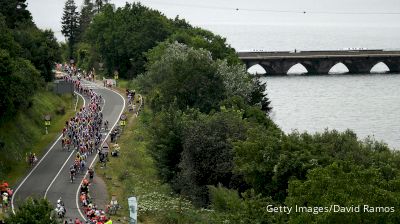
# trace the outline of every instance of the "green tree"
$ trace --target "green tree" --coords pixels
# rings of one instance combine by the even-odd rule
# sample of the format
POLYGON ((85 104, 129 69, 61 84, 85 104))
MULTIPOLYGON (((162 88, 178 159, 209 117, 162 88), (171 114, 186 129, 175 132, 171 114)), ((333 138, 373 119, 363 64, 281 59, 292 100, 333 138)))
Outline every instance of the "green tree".
POLYGON ((37 28, 34 24, 30 22, 20 23, 13 31, 14 37, 21 47, 20 56, 25 58, 31 61, 40 72, 45 81, 49 82, 49 81, 53 80, 53 71, 52 71, 55 62, 59 62, 61 59, 61 54, 59 45, 55 37, 53 32, 50 30, 41 30, 37 28))
POLYGON ((78 37, 79 33, 79 12, 77 11, 77 7, 75 4, 74 0, 67 0, 65 4, 64 9, 62 20, 62 29, 61 31, 64 36, 68 39, 69 51, 69 58, 73 58, 74 53, 73 49, 78 37))
POLYGON ((276 189, 273 179, 274 173, 274 169, 278 161, 281 151, 280 134, 279 130, 275 130, 272 128, 267 129, 265 126, 255 125, 248 130, 246 140, 242 141, 237 141, 234 148, 235 154, 234 160, 235 164, 235 171, 240 174, 242 174, 249 185, 256 190, 257 193, 261 193, 265 196, 273 196, 276 189))
POLYGON ((57 219, 52 211, 53 211, 53 207, 50 204, 46 199, 36 199, 28 198, 23 204, 18 207, 15 214, 11 214, 10 216, 5 219, 5 223, 32 224, 30 223, 43 224, 58 224, 57 219))
POLYGON ((158 42, 164 41, 169 35, 171 31, 170 26, 170 21, 158 11, 152 10, 138 3, 128 4, 128 2, 125 6, 114 11, 110 4, 103 6, 102 13, 96 15, 87 32, 87 39, 92 46, 99 52, 99 56, 98 60, 104 62, 106 70, 108 74, 113 74, 115 70, 119 71, 121 77, 127 78, 131 78, 136 76, 144 71, 144 67, 146 60, 143 53, 156 46, 158 42))
POLYGON ((397 210, 400 206, 400 202, 398 199, 400 196, 400 180, 398 177, 390 181, 386 181, 379 170, 374 168, 368 168, 348 163, 334 163, 324 168, 317 168, 312 170, 308 173, 306 181, 294 180, 290 181, 288 190, 289 194, 286 200, 287 206, 329 207, 332 205, 347 207, 356 207, 361 206, 359 212, 334 212, 334 208, 329 212, 325 212, 317 214, 309 213, 305 212, 293 213, 290 217, 289 223, 398 223, 400 220, 400 214, 397 210), (378 212, 375 207, 388 207, 385 211, 378 212))
POLYGON ((101 13, 100 12, 104 5, 108 4, 108 0, 95 0, 94 3, 94 5, 97 11, 97 13, 101 13))
POLYGON ((222 61, 218 61, 218 74, 223 78, 224 86, 226 91, 226 95, 229 99, 229 97, 239 96, 243 98, 248 104, 250 101, 252 96, 252 92, 254 87, 252 78, 246 70, 245 66, 241 64, 228 65, 227 60, 222 61))
POLYGON ((0 27, 2 31, 0 34, 0 121, 15 115, 20 109, 25 109, 30 106, 32 94, 41 86, 42 82, 40 74, 30 62, 20 57, 22 49, 19 44, 15 42, 11 32, 6 26, 4 17, 0 16, 0 27))
POLYGON ((80 13, 79 22, 79 35, 77 38, 77 42, 83 42, 84 40, 84 35, 86 30, 89 26, 95 14, 95 7, 91 0, 84 0, 82 8, 80 13))
POLYGON ((178 166, 181 158, 181 152, 183 151, 182 144, 182 135, 183 115, 181 111, 177 110, 172 106, 167 109, 164 109, 160 112, 156 114, 152 120, 150 128, 151 140, 148 146, 149 151, 155 161, 158 171, 160 177, 163 182, 168 183, 172 183, 175 179, 180 170, 178 166))
POLYGON ((6 17, 0 15, 0 31, 1 29, 0 36, 0 49, 6 50, 10 55, 11 57, 15 57, 21 53, 21 48, 17 42, 14 39, 12 31, 7 26, 6 21, 6 17))
POLYGON ((266 209, 268 205, 280 206, 269 197, 264 197, 260 194, 256 194, 254 190, 249 190, 240 194, 235 190, 225 188, 220 185, 218 187, 210 186, 209 185, 211 205, 210 207, 215 211, 212 216, 213 223, 240 223, 259 224, 280 223, 284 223, 287 221, 286 214, 268 212, 266 209))
POLYGON ((213 109, 217 109, 219 103, 225 96, 225 91, 222 78, 218 74, 216 65, 210 56, 209 52, 201 49, 197 50, 181 44, 175 43, 168 45, 164 52, 160 55, 160 59, 151 64, 147 72, 139 79, 144 90, 151 90, 149 101, 155 106, 151 109, 158 111, 163 106, 167 106, 176 101, 177 108, 183 110, 187 108, 197 108, 202 112, 208 113, 213 109))
POLYGON ((26 9, 27 7, 26 0, 4 0, 0 1, 0 14, 2 14, 6 19, 6 23, 8 27, 12 29, 13 28, 20 22, 30 21, 32 20, 31 13, 26 9))
POLYGON ((250 105, 259 105, 261 110, 265 112, 265 113, 269 113, 272 109, 272 107, 270 105, 271 102, 267 96, 266 85, 266 83, 262 83, 257 77, 254 77, 253 80, 253 91, 251 95, 250 105))
POLYGON ((243 181, 240 176, 236 176, 233 172, 234 164, 233 160, 234 156, 232 141, 243 140, 245 137, 246 129, 245 124, 242 120, 242 116, 241 112, 235 111, 225 111, 210 115, 199 114, 194 116, 194 119, 185 122, 183 132, 183 150, 181 155, 180 170, 177 182, 178 191, 192 199, 195 204, 207 207, 209 198, 207 185, 212 185, 216 186, 220 184, 227 187, 237 189, 242 185, 243 181))
POLYGON ((226 39, 207 30, 200 28, 194 28, 189 26, 181 25, 185 23, 175 19, 174 25, 182 29, 178 29, 172 36, 167 39, 172 43, 176 41, 197 49, 201 48, 210 51, 213 59, 216 60, 218 59, 227 61, 229 65, 236 64, 240 64, 240 61, 236 54, 236 50, 226 43, 226 39))
POLYGON ((0 74, 0 110, 1 120, 15 115, 20 109, 25 109, 29 107, 31 102, 31 99, 36 90, 40 87, 42 81, 39 73, 29 61, 24 59, 20 58, 15 59, 10 57, 7 51, 0 50, 0 67, 4 69, 0 74))

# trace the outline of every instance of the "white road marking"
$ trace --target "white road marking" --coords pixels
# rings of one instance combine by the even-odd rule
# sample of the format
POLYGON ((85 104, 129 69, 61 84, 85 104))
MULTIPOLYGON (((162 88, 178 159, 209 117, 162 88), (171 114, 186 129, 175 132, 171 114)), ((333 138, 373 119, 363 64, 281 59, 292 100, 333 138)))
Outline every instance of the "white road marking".
MULTIPOLYGON (((63 165, 58 172, 46 190, 44 197, 45 199, 46 197, 48 192, 52 185, 58 177, 61 172, 65 166, 68 161, 75 151, 73 149, 70 155, 66 160, 63 165)), ((103 98, 104 103, 100 111, 101 112, 103 111, 105 103, 106 103, 105 99, 103 98)), ((84 98, 81 94, 79 94, 84 100, 84 102, 86 102, 84 98)))
MULTIPOLYGON (((50 148, 45 154, 33 168, 23 180, 18 186, 15 191, 12 198, 11 199, 11 205, 13 214, 15 214, 14 201, 15 196, 18 191, 20 188, 31 175, 36 169, 48 154, 54 147, 59 140, 61 139, 62 135, 62 133, 58 138, 53 144, 50 148)), ((85 105, 85 100, 83 97, 84 103, 85 105)), ((77 91, 76 93, 78 94, 77 91)))
POLYGON ((105 88, 96 84, 92 83, 88 81, 83 82, 82 80, 81 84, 83 88, 84 87, 91 89, 105 89, 105 88))
MULTIPOLYGON (((116 91, 112 89, 107 89, 119 95, 123 100, 123 107, 119 115, 117 120, 112 127, 105 137, 102 143, 103 144, 107 139, 112 130, 114 129, 117 124, 119 120, 119 118, 122 114, 124 112, 126 103, 125 99, 121 94, 116 91)), ((79 213, 85 222, 86 221, 87 221, 86 217, 82 214, 78 201, 79 195, 80 186, 82 185, 83 179, 85 179, 88 173, 88 170, 83 177, 77 189, 76 195, 75 200, 76 198, 76 208, 77 208, 79 213)), ((97 158, 98 154, 96 153, 95 157, 89 167, 89 168, 93 167, 94 162, 98 159, 97 158)))
POLYGON ((75 111, 77 110, 78 100, 79 102, 78 98, 79 99, 77 94, 77 98, 75 107, 75 111))

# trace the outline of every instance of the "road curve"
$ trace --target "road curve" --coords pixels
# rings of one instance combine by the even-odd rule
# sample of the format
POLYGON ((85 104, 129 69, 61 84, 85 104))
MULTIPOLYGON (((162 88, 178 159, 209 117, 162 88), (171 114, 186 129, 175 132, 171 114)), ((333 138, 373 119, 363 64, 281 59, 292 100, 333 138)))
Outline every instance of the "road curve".
MULTIPOLYGON (((16 206, 23 200, 30 196, 44 197, 48 199, 51 204, 55 205, 58 198, 62 197, 67 210, 66 218, 82 218, 76 203, 76 193, 84 174, 78 174, 75 182, 71 184, 69 177, 69 168, 73 163, 75 153, 73 152, 62 151, 60 138, 59 137, 38 164, 19 185, 16 190, 12 200, 12 206, 16 206)), ((107 89, 90 82, 82 81, 83 86, 86 86, 92 89, 103 97, 104 101, 103 108, 103 120, 108 120, 112 127, 118 122, 119 118, 125 107, 125 100, 121 95, 109 89, 107 89)), ((94 154, 87 159, 87 164, 91 164, 95 158, 94 154)), ((103 138, 109 135, 107 133, 103 133, 103 138)))
MULTIPOLYGON (((17 186, 15 189, 14 194, 11 200, 12 211, 15 212, 15 208, 24 200, 29 197, 43 197, 46 189, 57 172, 64 162, 68 157, 66 153, 61 150, 61 133, 58 138, 49 146, 45 153, 40 159, 38 163, 17 186)), ((86 101, 81 94, 77 94, 84 100, 84 104, 86 104, 86 101)))

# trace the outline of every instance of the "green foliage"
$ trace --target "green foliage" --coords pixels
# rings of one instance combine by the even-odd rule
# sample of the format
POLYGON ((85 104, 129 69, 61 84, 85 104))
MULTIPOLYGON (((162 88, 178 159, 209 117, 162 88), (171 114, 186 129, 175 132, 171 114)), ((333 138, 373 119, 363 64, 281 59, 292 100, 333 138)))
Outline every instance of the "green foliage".
POLYGON ((266 87, 266 83, 262 83, 257 77, 254 77, 253 80, 253 91, 251 95, 250 102, 251 105, 259 105, 261 110, 265 112, 266 113, 270 112, 272 108, 271 108, 269 99, 267 97, 266 87))
POLYGON ((352 131, 347 131, 342 133, 327 130, 323 133, 318 133, 311 135, 306 133, 300 134, 296 132, 286 135, 261 128, 255 128, 249 131, 247 141, 240 141, 235 144, 235 149, 236 153, 235 162, 237 168, 237 172, 244 175, 247 182, 259 193, 271 196, 275 200, 283 202, 287 195, 288 181, 293 178, 301 180, 305 180, 308 171, 319 167, 325 167, 335 162, 344 161, 351 163, 356 163, 367 168, 372 167, 381 170, 387 180, 392 178, 399 169, 399 153, 391 152, 388 147, 381 143, 374 141, 360 142, 352 131))
POLYGON ((250 190, 240 195, 236 190, 227 189, 220 186, 217 187, 209 186, 211 202, 211 206, 215 211, 212 217, 213 223, 252 223, 256 224, 277 223, 283 223, 287 218, 282 214, 274 214, 266 211, 267 205, 278 205, 270 198, 259 195, 256 195, 254 191, 250 190))
POLYGON ((2 6, 0 10, 9 9, 9 12, 3 12, 0 16, 0 117, 0 122, 4 122, 16 115, 18 111, 28 109, 31 105, 32 96, 44 85, 43 81, 50 81, 53 77, 52 70, 55 61, 60 61, 60 56, 59 47, 53 33, 49 30, 43 31, 37 28, 31 20, 29 12, 25 13, 25 1, 1 1, 2 6), (20 13, 18 16, 14 15, 16 12, 20 13), (10 20, 9 16, 16 16, 10 20), (12 24, 8 24, 12 19, 12 24))
POLYGON ((182 114, 180 111, 176 111, 172 106, 169 110, 164 110, 154 116, 151 125, 150 130, 152 138, 148 147, 158 169, 159 175, 162 181, 171 183, 176 177, 180 169, 179 169, 178 165, 180 161, 180 155, 183 150, 182 145, 182 114))
POLYGON ((0 50, 0 74, 2 78, 5 76, 10 74, 10 72, 11 74, 13 69, 12 66, 12 59, 10 56, 8 51, 1 49, 0 50))
POLYGON ((67 38, 68 38, 69 52, 69 57, 72 58, 74 54, 73 49, 75 43, 76 43, 79 33, 79 12, 77 11, 77 7, 75 4, 74 0, 67 0, 65 3, 63 15, 62 20, 62 29, 61 31, 63 35, 67 38))
POLYGON ((278 160, 281 148, 280 143, 280 132, 272 128, 268 129, 266 127, 258 126, 253 126, 247 133, 247 139, 244 141, 237 141, 234 148, 235 152, 235 159, 234 157, 236 171, 244 176, 245 180, 259 193, 263 193, 265 195, 273 195, 274 191, 276 190, 273 179, 275 166, 278 160))
POLYGON ((54 76, 52 71, 55 62, 59 62, 61 59, 59 46, 53 32, 50 30, 45 30, 43 31, 39 29, 33 24, 30 22, 26 23, 20 23, 14 30, 14 35, 15 41, 22 47, 21 51, 20 56, 25 58, 31 61, 40 72, 41 75, 46 82, 52 81, 54 76))
POLYGON ((105 63, 105 67, 108 74, 112 74, 115 70, 119 71, 121 77, 128 78, 134 77, 138 74, 144 72, 145 59, 143 53, 152 48, 159 42, 162 41, 170 35, 171 30, 169 21, 160 12, 147 8, 139 3, 127 4, 122 8, 118 8, 115 12, 110 4, 103 6, 102 12, 95 16, 87 32, 87 41, 99 52, 101 56, 98 60, 105 63))
MULTIPOLYGON (((87 0, 86 11, 82 10, 81 42, 76 47, 78 51, 78 64, 86 69, 96 66, 99 62, 104 63, 108 76, 117 70, 123 78, 139 77, 133 82, 146 96, 146 104, 152 111, 143 124, 150 137, 144 144, 151 155, 162 183, 169 183, 174 191, 191 200, 197 205, 216 209, 206 214, 188 209, 187 214, 165 207, 170 198, 157 194, 145 194, 146 203, 143 209, 149 213, 156 211, 164 218, 155 218, 157 223, 280 223, 284 222, 305 223, 399 222, 398 214, 371 214, 367 213, 343 214, 326 213, 317 215, 298 213, 293 215, 275 214, 265 211, 268 205, 283 205, 326 206, 335 203, 348 206, 357 203, 368 203, 374 206, 399 206, 398 198, 400 166, 400 153, 392 151, 383 143, 368 139, 362 142, 352 131, 339 132, 326 130, 322 133, 311 134, 294 132, 285 135, 268 116, 271 108, 266 91, 266 84, 248 74, 236 55, 235 50, 227 44, 225 39, 208 31, 194 27, 178 17, 171 21, 159 12, 135 3, 116 10, 99 0, 92 6, 87 0), (158 202, 153 206, 152 201, 158 202)), ((126 192, 138 191, 133 179, 121 173, 119 180, 126 183, 126 192)), ((2 52, 1 56, 5 61, 14 57, 12 52, 2 52)), ((126 165, 140 167, 144 163, 137 161, 126 165)), ((7 63, 0 64, 7 71, 7 63)))
MULTIPOLYGON (((104 62, 108 74, 112 74, 115 70, 119 71, 121 77, 128 78, 136 77, 139 74, 145 72, 145 64, 149 61, 153 61, 146 52, 156 46, 160 42, 174 43, 176 41, 197 49, 205 49, 210 51, 213 59, 227 60, 229 65, 240 63, 235 51, 226 43, 226 39, 205 30, 198 28, 194 28, 184 20, 182 20, 177 17, 173 20, 167 18, 159 12, 148 8, 139 3, 127 4, 122 8, 115 10, 109 5, 104 5, 99 2, 94 8, 101 8, 87 29, 83 39, 90 44, 99 53, 98 62, 104 62)), ((88 12, 92 7, 88 5, 82 12, 81 18, 82 22, 88 21, 92 14, 88 12)))
MULTIPOLYGON (((21 47, 15 42, 11 31, 7 26, 6 21, 6 17, 5 17, 0 14, 0 31, 1 29, 0 36, 0 49, 6 50, 11 57, 15 57, 16 56, 20 53, 21 47)), ((2 70, 2 69, 0 70, 1 72, 2 70)))
MULTIPOLYGON (((173 43, 174 42, 178 42, 189 46, 198 49, 204 49, 210 51, 213 59, 215 60, 219 59, 223 60, 227 60, 230 65, 235 64, 240 64, 240 61, 237 56, 235 49, 231 48, 226 42, 226 39, 218 35, 216 35, 209 31, 199 28, 195 28, 184 26, 185 28, 179 30, 175 33, 169 38, 169 42, 173 43)), ((181 24, 180 21, 176 23, 181 24)))
POLYGON ((155 114, 151 127, 152 139, 149 148, 156 163, 161 179, 166 182, 172 184, 173 189, 191 199, 197 206, 207 206, 209 202, 208 185, 221 185, 242 191, 248 188, 240 172, 234 173, 234 154, 232 142, 246 139, 247 121, 255 124, 262 123, 266 129, 276 130, 280 137, 280 131, 266 115, 258 105, 248 105, 252 99, 254 86, 259 84, 246 71, 242 65, 229 65, 226 60, 213 60, 210 52, 203 49, 198 49, 175 42, 170 44, 167 40, 145 54, 149 61, 146 66, 147 72, 137 78, 142 91, 148 94, 149 105, 155 114), (185 111, 177 113, 173 111, 185 111))
POLYGON ((212 186, 208 186, 210 194, 210 199, 212 206, 213 209, 217 211, 223 212, 225 211, 238 212, 242 209, 240 207, 242 200, 239 196, 238 192, 235 190, 228 189, 223 187, 219 184, 218 187, 212 186))
POLYGON ((190 115, 190 119, 184 122, 183 136, 182 139, 183 149, 179 166, 181 168, 175 187, 184 195, 188 196, 196 205, 207 206, 209 197, 207 189, 207 185, 214 185, 221 184, 228 187, 239 188, 243 182, 241 177, 233 175, 233 153, 231 141, 240 140, 244 140, 246 130, 245 123, 242 121, 240 112, 234 111, 224 111, 210 115, 199 114, 195 111, 193 115, 190 115))
POLYGON ((176 43, 180 43, 186 45, 195 49, 204 49, 210 52, 214 61, 221 60, 226 62, 221 62, 220 69, 226 68, 226 63, 229 65, 238 65, 235 67, 230 67, 231 71, 238 76, 242 75, 243 71, 239 58, 237 57, 235 49, 231 48, 226 42, 226 39, 221 37, 222 36, 215 35, 211 32, 200 28, 194 28, 184 20, 180 20, 178 16, 172 22, 176 32, 171 35, 167 40, 161 43, 156 47, 145 53, 147 60, 147 68, 151 66, 152 63, 160 59, 162 53, 169 44, 176 43))
POLYGON ((249 74, 246 70, 245 66, 241 64, 237 64, 229 66, 226 60, 222 61, 218 61, 218 74, 223 78, 224 85, 226 92, 226 96, 229 97, 239 96, 246 100, 246 102, 250 102, 252 92, 254 87, 252 79, 249 74))
POLYGON ((18 207, 15 214, 11 214, 8 218, 5 219, 5 223, 31 224, 33 223, 38 224, 56 224, 58 223, 54 213, 52 213, 53 208, 50 204, 46 199, 36 199, 28 198, 23 204, 18 207))
POLYGON ((0 1, 0 15, 2 14, 6 19, 6 23, 9 28, 13 28, 17 25, 16 24, 20 22, 31 21, 32 19, 30 12, 26 9, 27 7, 26 0, 4 0, 0 1))
POLYGON ((185 110, 188 107, 193 108, 197 108, 202 112, 209 112, 217 107, 219 103, 225 96, 225 92, 222 77, 218 75, 216 63, 212 59, 208 51, 202 50, 197 50, 178 43, 168 45, 158 61, 152 63, 148 70, 141 78, 141 86, 144 91, 149 91, 151 105, 153 110, 157 112, 163 107, 169 107, 167 106, 176 101, 177 109, 185 110))
POLYGON ((77 59, 78 63, 77 66, 87 71, 88 71, 94 67, 95 67, 96 52, 91 48, 90 44, 83 42, 81 42, 76 46, 77 50, 77 59))
MULTIPOLYGON (((77 40, 78 44, 80 42, 84 42, 84 34, 87 29, 92 21, 93 18, 95 14, 95 6, 92 0, 84 0, 81 10, 79 18, 79 30, 77 40)), ((79 57, 78 60, 79 62, 79 57)))
MULTIPOLYGON (((50 142, 52 142, 65 123, 64 119, 68 119, 73 114, 74 104, 75 103, 71 96, 65 96, 61 97, 49 92, 39 91, 29 96, 31 107, 21 110, 21 109, 14 114, 7 116, 1 116, 0 127, 0 140, 3 141, 4 145, 0 159, 0 180, 10 180, 10 178, 18 178, 18 176, 14 173, 20 171, 19 175, 23 174, 25 170, 17 170, 20 169, 28 169, 28 165, 25 160, 26 153, 33 151, 39 155, 42 150, 47 147, 50 142), (48 113, 52 114, 52 124, 49 130, 50 134, 44 136, 43 115, 48 113), (56 115, 56 113, 59 108, 65 108, 69 113, 63 116, 56 115), (5 175, 11 173, 11 177, 5 175)), ((7 108, 8 110, 13 104, 7 108)))
POLYGON ((96 9, 97 13, 101 13, 100 12, 102 9, 104 5, 108 4, 109 0, 94 0, 94 8, 96 9))
POLYGON ((22 109, 26 109, 30 106, 33 93, 39 88, 42 83, 39 73, 33 66, 29 61, 19 58, 14 59, 10 57, 7 51, 0 49, 0 68, 2 68, 0 79, 0 114, 1 118, 0 121, 3 121, 8 118, 13 116, 17 111, 22 109))
POLYGON ((389 181, 385 180, 381 172, 375 168, 367 168, 349 163, 335 163, 326 167, 313 169, 307 175, 307 181, 294 180, 289 182, 289 195, 286 201, 288 206, 329 207, 332 205, 359 208, 359 212, 326 212, 318 214, 306 213, 295 213, 290 216, 289 223, 382 223, 398 223, 400 220, 400 214, 396 211, 400 206, 399 195, 400 197, 400 181, 399 177, 389 181), (377 212, 375 207, 388 207, 385 212, 377 212), (389 210, 392 206, 392 211, 389 210))

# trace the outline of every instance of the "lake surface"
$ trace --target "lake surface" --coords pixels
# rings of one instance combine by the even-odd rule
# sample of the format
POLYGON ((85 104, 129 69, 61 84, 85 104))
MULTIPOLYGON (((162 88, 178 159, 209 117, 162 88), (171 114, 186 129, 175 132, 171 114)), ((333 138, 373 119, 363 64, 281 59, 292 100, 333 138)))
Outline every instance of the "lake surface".
MULTIPOLYGON (((321 132, 326 128, 341 130, 352 129, 362 138, 370 136, 388 143, 390 147, 400 149, 400 74, 369 74, 359 75, 337 74, 320 76, 301 76, 297 75, 261 78, 267 83, 267 92, 272 103, 273 109, 271 116, 276 123, 286 132, 296 129, 300 131, 321 132)), ((328 25, 319 25, 307 26, 282 24, 280 25, 258 25, 254 26, 242 25, 209 25, 203 26, 227 38, 228 43, 238 50, 248 50, 252 49, 265 50, 334 50, 348 48, 388 49, 400 49, 400 27, 375 27, 363 26, 359 27, 328 25)), ((344 65, 340 64, 331 69, 331 73, 342 73, 348 71, 344 65)), ((302 73, 307 71, 302 66, 298 65, 291 69, 289 73, 302 73)), ((376 72, 383 72, 389 69, 383 64, 379 64, 372 69, 376 72)), ((255 72, 265 72, 259 67, 253 67, 248 71, 255 72)))
POLYGON ((262 80, 267 82, 268 93, 272 103, 273 111, 271 116, 276 123, 286 132, 296 129, 311 132, 322 131, 326 128, 344 131, 348 128, 354 130, 360 137, 373 136, 378 140, 383 140, 393 147, 400 148, 400 75, 377 74, 375 75, 343 75, 309 76, 269 77, 262 78, 262 80))

